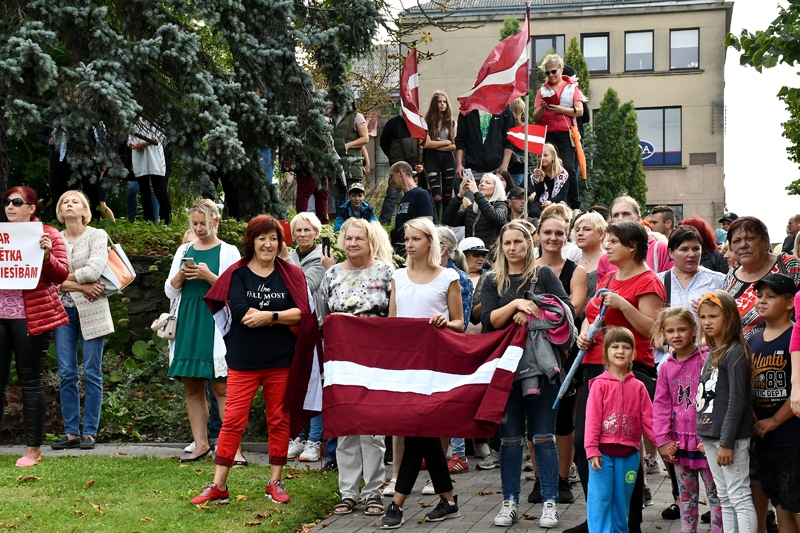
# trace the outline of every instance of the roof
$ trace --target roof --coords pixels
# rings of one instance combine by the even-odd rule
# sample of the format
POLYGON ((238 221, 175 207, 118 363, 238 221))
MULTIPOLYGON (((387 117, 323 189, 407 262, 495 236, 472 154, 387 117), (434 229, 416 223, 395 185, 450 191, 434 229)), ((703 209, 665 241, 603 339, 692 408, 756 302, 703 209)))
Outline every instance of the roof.
MULTIPOLYGON (((445 15, 461 15, 524 13, 525 4, 524 0, 433 0, 408 9, 404 15, 413 17, 424 11, 432 13, 439 12, 445 15)), ((679 6, 683 5, 712 4, 721 4, 725 0, 530 0, 531 11, 545 10, 608 9, 631 7, 679 6)))

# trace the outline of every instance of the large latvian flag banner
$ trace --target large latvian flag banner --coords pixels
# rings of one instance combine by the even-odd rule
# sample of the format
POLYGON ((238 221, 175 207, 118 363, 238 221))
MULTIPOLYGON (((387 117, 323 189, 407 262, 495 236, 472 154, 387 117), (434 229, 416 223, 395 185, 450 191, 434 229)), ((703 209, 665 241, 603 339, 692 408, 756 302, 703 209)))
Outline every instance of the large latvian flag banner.
POLYGON ((392 318, 368 318, 345 315, 329 315, 323 325, 324 341, 323 417, 325 438, 352 435, 388 435, 437 437, 455 435, 471 438, 487 438, 495 435, 508 399, 525 341, 525 328, 514 326, 490 334, 466 335, 430 325, 427 319, 392 318))

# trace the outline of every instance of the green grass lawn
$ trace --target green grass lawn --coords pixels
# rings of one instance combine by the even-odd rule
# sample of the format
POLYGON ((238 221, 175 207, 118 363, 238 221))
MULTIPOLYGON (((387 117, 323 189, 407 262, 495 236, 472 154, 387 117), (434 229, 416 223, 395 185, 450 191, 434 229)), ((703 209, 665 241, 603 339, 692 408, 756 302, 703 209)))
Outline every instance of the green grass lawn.
POLYGON ((203 484, 212 482, 214 465, 210 459, 182 467, 171 459, 140 457, 46 457, 41 464, 31 468, 14 467, 17 456, 0 455, 0 530, 48 532, 225 532, 248 531, 289 532, 304 530, 304 524, 313 524, 330 511, 338 500, 337 475, 290 468, 284 470, 286 488, 292 499, 289 505, 274 504, 264 496, 264 486, 269 478, 269 468, 253 464, 243 469, 232 469, 229 477, 230 503, 225 505, 194 506, 188 501, 201 491, 203 484))

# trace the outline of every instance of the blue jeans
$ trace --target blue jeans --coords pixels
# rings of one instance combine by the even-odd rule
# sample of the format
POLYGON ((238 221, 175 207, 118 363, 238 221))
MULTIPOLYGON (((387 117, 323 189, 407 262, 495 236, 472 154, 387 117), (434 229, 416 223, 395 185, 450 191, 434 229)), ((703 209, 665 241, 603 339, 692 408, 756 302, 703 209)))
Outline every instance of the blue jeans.
POLYGON ((87 340, 83 339, 77 308, 65 308, 69 318, 69 323, 55 329, 54 335, 60 378, 60 397, 65 434, 97 436, 103 395, 102 378, 102 359, 104 344, 104 337, 87 340), (78 339, 82 340, 83 372, 85 393, 83 431, 80 431, 80 396, 78 382, 78 339))
MULTIPOLYGON (((322 416, 321 414, 314 417, 310 420, 310 426, 307 439, 312 442, 321 442, 323 433, 323 427, 322 416)), ((298 436, 302 440, 306 440, 306 431, 307 430, 303 429, 298 436)))
MULTIPOLYGON (((524 175, 525 174, 522 173, 518 174, 511 174, 512 179, 516 186, 521 187, 523 186, 524 175)), ((508 191, 505 192, 508 193, 508 191)))
MULTIPOLYGON (((129 180, 127 183, 126 196, 127 218, 130 223, 135 222, 138 210, 138 196, 140 188, 137 180, 129 180)), ((151 184, 151 197, 154 213, 159 213, 160 207, 151 184)), ((157 214, 153 221, 157 226, 158 220, 157 214)))
POLYGON ((452 453, 454 456, 458 456, 463 459, 465 458, 465 438, 451 438, 451 444, 453 449, 452 453))
POLYGON ((526 444, 526 437, 533 441, 535 454, 541 483, 541 494, 544 502, 550 501, 558 502, 559 461, 555 438, 555 430, 557 410, 552 408, 559 386, 554 383, 547 382, 545 377, 545 382, 541 389, 539 396, 522 398, 521 382, 515 382, 508 400, 500 427, 501 444, 500 457, 501 480, 504 499, 519 502, 520 483, 523 449, 526 444), (529 433, 525 434, 526 413, 529 433))
POLYGON ((637 452, 627 457, 612 457, 603 453, 599 471, 594 471, 590 466, 587 502, 587 522, 589 529, 592 533, 620 533, 629 531, 628 521, 631 498, 636 482, 640 461, 640 456, 637 452))

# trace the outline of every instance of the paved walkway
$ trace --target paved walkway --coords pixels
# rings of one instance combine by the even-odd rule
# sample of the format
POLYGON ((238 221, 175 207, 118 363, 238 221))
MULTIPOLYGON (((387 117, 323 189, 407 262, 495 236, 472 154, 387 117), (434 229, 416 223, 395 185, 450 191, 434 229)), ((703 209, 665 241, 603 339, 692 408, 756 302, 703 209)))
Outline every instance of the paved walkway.
MULTIPOLYGON (((523 503, 520 510, 523 514, 537 519, 523 519, 507 530, 494 526, 493 521, 502 500, 499 469, 480 471, 474 468, 478 459, 471 459, 470 471, 454 476, 454 493, 458 495, 461 517, 437 523, 418 523, 433 507, 422 507, 418 502, 435 505, 438 501, 436 496, 422 496, 421 491, 427 480, 426 472, 421 472, 413 492, 409 497, 404 508, 406 523, 399 531, 408 531, 444 533, 488 533, 538 531, 547 531, 538 527, 537 522, 541 509, 541 505, 526 504, 527 496, 532 489, 534 483, 523 479, 521 497, 523 503)), ((182 449, 186 444, 149 444, 128 443, 124 444, 99 444, 95 450, 75 450, 53 451, 48 448, 44 450, 44 457, 79 455, 180 457, 185 455, 182 449)), ((669 477, 665 473, 648 476, 648 482, 653 492, 654 505, 645 508, 642 531, 653 533, 680 533, 680 521, 669 521, 661 519, 660 513, 671 501, 669 477)), ((315 529, 321 533, 374 533, 381 517, 366 516, 361 504, 352 514, 340 516, 333 515, 319 524, 315 529)), ((576 484, 573 488, 577 501, 571 505, 559 505, 560 526, 552 531, 561 531, 585 521, 586 507, 580 485, 576 484)), ((243 443, 242 447, 247 458, 251 463, 268 466, 267 443, 243 443)), ((24 446, 0 446, 0 454, 17 457, 25 452, 24 446)), ((290 462, 290 464, 321 468, 322 463, 304 463, 290 462)), ((700 524, 699 533, 706 533, 711 527, 706 524, 700 524)), ((708 510, 705 505, 701 505, 700 512, 708 510)), ((387 466, 387 475, 391 473, 391 466, 387 466)), ((705 501, 705 496, 701 494, 701 501, 705 501)))

